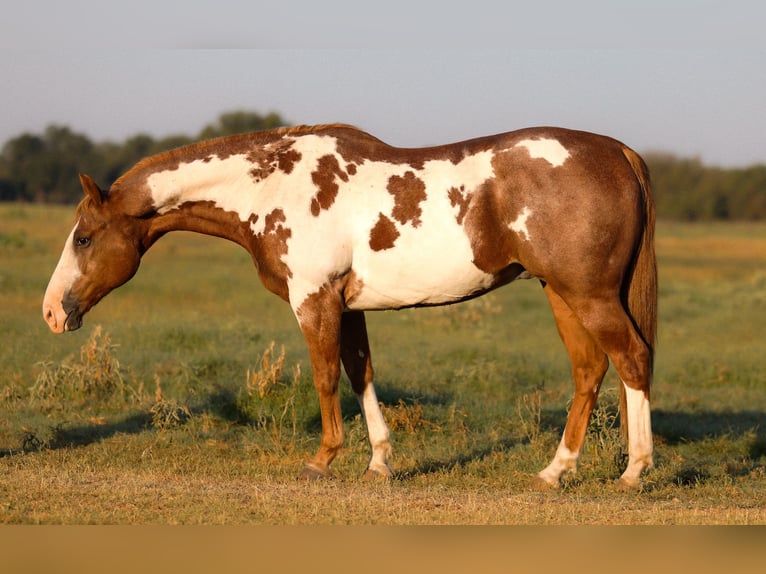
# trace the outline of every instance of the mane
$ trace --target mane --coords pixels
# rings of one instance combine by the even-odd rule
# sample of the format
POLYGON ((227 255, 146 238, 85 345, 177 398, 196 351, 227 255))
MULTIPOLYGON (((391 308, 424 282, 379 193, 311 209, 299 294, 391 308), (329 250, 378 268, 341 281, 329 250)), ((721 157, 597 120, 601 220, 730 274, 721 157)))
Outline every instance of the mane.
POLYGON ((124 187, 128 180, 148 172, 153 172, 159 169, 169 169, 178 164, 182 159, 195 158, 204 158, 213 155, 223 156, 231 154, 255 145, 265 145, 286 137, 307 135, 337 131, 353 132, 371 138, 371 136, 351 125, 339 123, 312 125, 299 125, 225 136, 203 140, 151 155, 142 159, 116 180, 112 186, 112 191, 124 187))

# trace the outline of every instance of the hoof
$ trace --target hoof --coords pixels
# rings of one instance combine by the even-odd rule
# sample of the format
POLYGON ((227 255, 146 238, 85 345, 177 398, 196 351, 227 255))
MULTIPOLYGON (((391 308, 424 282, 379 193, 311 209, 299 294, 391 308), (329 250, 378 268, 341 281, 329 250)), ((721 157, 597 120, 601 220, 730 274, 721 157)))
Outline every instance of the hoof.
POLYGON ((299 480, 311 481, 329 478, 330 474, 329 469, 323 470, 309 463, 307 463, 303 468, 299 476, 299 480))
POLYGON ((388 481, 393 479, 393 472, 387 465, 385 468, 379 469, 368 468, 364 474, 363 477, 364 480, 373 481, 382 481, 380 482, 388 481))
POLYGON ((638 492, 642 489, 642 485, 640 481, 633 482, 621 477, 615 481, 614 486, 617 491, 622 492, 638 492))
POLYGON ((536 491, 547 491, 556 490, 560 487, 559 483, 551 483, 545 480, 538 475, 537 475, 532 478, 529 484, 529 488, 536 491))

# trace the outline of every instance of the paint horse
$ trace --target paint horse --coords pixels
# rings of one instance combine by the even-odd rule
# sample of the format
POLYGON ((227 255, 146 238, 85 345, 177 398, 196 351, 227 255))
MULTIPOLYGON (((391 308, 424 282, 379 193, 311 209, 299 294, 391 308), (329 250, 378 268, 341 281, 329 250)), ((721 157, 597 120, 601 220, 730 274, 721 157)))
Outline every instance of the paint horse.
POLYGON ((620 378, 622 416, 628 435, 629 461, 618 483, 626 488, 638 485, 641 472, 653 465, 649 398, 656 324, 657 281, 654 248, 654 209, 646 165, 636 153, 618 141, 599 135, 556 128, 533 128, 436 147, 401 150, 347 125, 289 128, 204 141, 143 159, 105 191, 88 176, 80 176, 85 196, 77 208, 76 221, 45 294, 42 314, 53 332, 78 330, 84 314, 109 292, 132 278, 143 255, 164 233, 183 229, 235 241, 250 253, 264 286, 290 304, 307 344, 321 412, 321 445, 302 470, 303 478, 325 477, 344 440, 338 388, 342 363, 361 406, 372 450, 366 475, 391 477, 389 433, 376 396, 364 311, 452 304, 472 298, 520 278, 536 278, 543 286, 572 365, 575 394, 560 444, 551 463, 534 478, 536 484, 557 486, 563 473, 575 470, 589 419, 610 360, 620 378))

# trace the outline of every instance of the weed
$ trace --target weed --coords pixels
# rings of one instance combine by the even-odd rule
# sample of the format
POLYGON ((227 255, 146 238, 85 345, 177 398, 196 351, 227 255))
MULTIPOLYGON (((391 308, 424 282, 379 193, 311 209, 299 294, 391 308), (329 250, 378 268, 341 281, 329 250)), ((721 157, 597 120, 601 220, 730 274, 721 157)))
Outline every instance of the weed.
POLYGON ((541 415, 542 391, 538 389, 531 393, 526 393, 519 398, 517 402, 517 412, 521 436, 532 444, 538 444, 542 433, 541 426, 541 415))
POLYGON ((7 407, 11 407, 12 406, 23 398, 22 388, 14 381, 9 381, 0 391, 0 403, 7 407))
POLYGON ((62 443, 64 432, 63 425, 58 424, 54 425, 48 425, 44 430, 40 431, 35 429, 23 428, 22 431, 21 450, 24 452, 34 452, 57 447, 62 443))
POLYGON ((590 462, 590 466, 594 467, 595 474, 599 476, 615 476, 620 474, 625 467, 627 459, 617 413, 617 404, 616 391, 612 389, 602 390, 599 401, 593 411, 588 427, 583 448, 583 452, 590 462))
POLYGON ((266 431, 272 446, 279 452, 286 452, 293 449, 298 430, 297 416, 295 404, 301 377, 301 368, 299 363, 293 369, 292 378, 286 381, 284 372, 285 360, 285 352, 283 346, 278 357, 274 358, 274 344, 273 340, 263 352, 258 368, 247 371, 246 384, 237 397, 235 403, 238 419, 252 424, 257 428, 266 431))
POLYGON ((279 355, 274 361, 273 357, 275 342, 271 341, 270 345, 264 350, 258 369, 251 372, 248 368, 246 386, 247 392, 251 395, 256 391, 261 400, 270 392, 279 381, 284 367, 285 355, 284 345, 282 347, 279 355))
POLYGON ((415 434, 420 428, 428 428, 431 430, 438 430, 439 426, 424 417, 423 407, 417 399, 410 405, 406 404, 404 400, 399 399, 398 403, 393 406, 382 405, 382 412, 390 430, 394 432, 402 432, 408 434, 415 434))
POLYGON ((113 344, 109 335, 102 332, 101 326, 97 324, 88 340, 80 349, 79 360, 68 359, 58 365, 50 363, 41 363, 42 370, 37 377, 29 392, 32 399, 48 405, 57 401, 66 400, 83 403, 94 399, 103 401, 114 400, 123 403, 139 399, 142 392, 133 389, 125 382, 125 378, 115 351, 118 345, 113 344))
POLYGON ((150 411, 152 418, 152 426, 157 429, 164 430, 184 425, 192 416, 190 409, 185 405, 180 404, 174 400, 165 398, 161 388, 159 377, 155 375, 155 381, 156 385, 155 394, 155 402, 150 411))

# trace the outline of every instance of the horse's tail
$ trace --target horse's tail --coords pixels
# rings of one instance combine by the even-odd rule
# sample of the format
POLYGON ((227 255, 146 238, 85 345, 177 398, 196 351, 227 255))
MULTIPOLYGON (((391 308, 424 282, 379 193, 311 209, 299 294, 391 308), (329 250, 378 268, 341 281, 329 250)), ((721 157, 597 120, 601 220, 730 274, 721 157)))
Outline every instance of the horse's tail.
MULTIPOLYGON (((633 169, 640 187, 643 216, 642 234, 634 259, 633 269, 626 279, 627 301, 628 313, 649 351, 649 380, 647 384, 650 385, 653 369, 655 346, 657 334, 658 292, 655 247, 655 209, 648 168, 640 156, 629 148, 623 146, 623 153, 633 169)), ((620 399, 621 423, 623 435, 627 437, 626 416, 626 397, 624 385, 620 385, 620 399)), ((647 396, 650 390, 648 386, 646 390, 647 396)))

